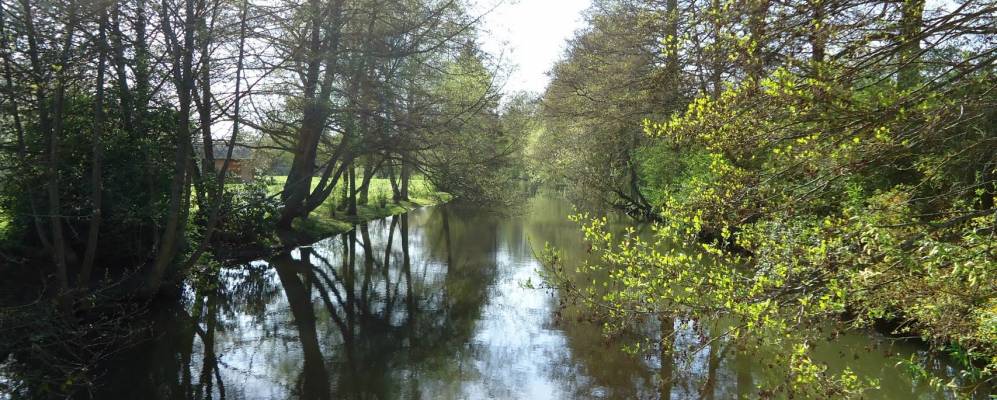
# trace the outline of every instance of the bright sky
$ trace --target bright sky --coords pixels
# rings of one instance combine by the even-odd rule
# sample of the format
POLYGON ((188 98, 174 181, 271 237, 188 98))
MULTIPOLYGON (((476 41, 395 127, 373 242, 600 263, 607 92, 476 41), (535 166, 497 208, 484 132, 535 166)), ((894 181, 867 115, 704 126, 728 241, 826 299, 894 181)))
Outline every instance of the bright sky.
POLYGON ((505 93, 514 93, 518 91, 542 93, 550 78, 545 74, 563 54, 566 42, 576 30, 584 25, 582 12, 589 7, 591 0, 478 0, 475 11, 482 13, 494 7, 497 2, 502 1, 493 11, 484 18, 484 31, 481 38, 484 49, 495 56, 502 55, 504 63, 514 67, 505 87, 505 93))

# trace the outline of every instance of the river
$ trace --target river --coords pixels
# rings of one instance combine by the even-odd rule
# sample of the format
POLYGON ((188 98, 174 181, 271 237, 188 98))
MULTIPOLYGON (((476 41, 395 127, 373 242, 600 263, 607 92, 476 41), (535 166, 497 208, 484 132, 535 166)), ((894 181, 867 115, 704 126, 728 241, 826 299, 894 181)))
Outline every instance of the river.
MULTIPOLYGON (((658 356, 629 356, 603 337, 597 324, 561 316, 555 292, 527 287, 526 282, 538 283, 539 263, 533 253, 549 241, 577 261, 586 256, 577 226, 565 218, 573 209, 564 201, 550 195, 533 197, 522 212, 508 215, 447 205, 416 210, 408 214, 370 222, 347 234, 333 237, 276 258, 220 269, 217 280, 190 284, 178 305, 150 314, 153 338, 116 356, 102 377, 93 397, 123 399, 179 398, 274 399, 299 398, 413 399, 708 398, 726 399, 753 393, 768 368, 735 350, 722 357, 711 357, 707 347, 693 352, 664 369, 658 356), (672 377, 663 385, 662 376, 672 377)), ((899 358, 927 357, 927 353, 914 344, 898 343, 871 333, 860 332, 841 336, 820 353, 831 369, 848 365, 860 376, 879 376, 882 388, 867 394, 870 399, 933 399, 950 397, 915 382, 895 366, 899 358)), ((680 327, 676 347, 689 347, 697 338, 680 327)), ((953 370, 941 361, 929 361, 936 374, 953 374, 953 370)))

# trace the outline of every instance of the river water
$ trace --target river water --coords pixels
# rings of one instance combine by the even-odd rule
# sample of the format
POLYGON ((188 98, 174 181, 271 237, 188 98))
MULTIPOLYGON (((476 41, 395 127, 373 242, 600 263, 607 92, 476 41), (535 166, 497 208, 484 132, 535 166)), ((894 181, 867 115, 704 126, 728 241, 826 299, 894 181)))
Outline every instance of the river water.
MULTIPOLYGON (((149 316, 155 337, 117 356, 103 375, 93 397, 123 399, 182 398, 271 399, 301 398, 410 399, 710 398, 725 399, 758 395, 756 386, 769 372, 766 366, 735 350, 720 355, 701 347, 662 369, 658 356, 629 356, 601 335, 599 325, 562 316, 554 292, 528 288, 527 282, 537 283, 539 264, 533 253, 548 242, 559 247, 574 261, 586 257, 578 228, 566 218, 573 209, 557 197, 537 196, 519 214, 507 215, 450 206, 425 208, 358 227, 354 232, 333 237, 269 260, 220 269, 218 279, 189 284, 181 303, 149 316)), ((831 369, 848 366, 862 376, 880 377, 881 389, 867 394, 869 399, 930 399, 951 397, 912 380, 895 366, 899 358, 924 358, 927 354, 912 344, 897 343, 866 332, 842 336, 820 351, 831 369)), ((676 348, 689 347, 697 340, 693 331, 679 327, 676 348)), ((941 376, 954 373, 943 361, 928 361, 929 368, 941 376)))

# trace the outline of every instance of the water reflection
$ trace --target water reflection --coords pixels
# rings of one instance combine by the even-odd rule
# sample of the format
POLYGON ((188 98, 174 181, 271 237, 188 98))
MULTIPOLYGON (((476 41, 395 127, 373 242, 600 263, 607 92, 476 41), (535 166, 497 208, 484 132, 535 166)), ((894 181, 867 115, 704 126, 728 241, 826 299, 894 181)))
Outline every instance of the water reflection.
MULTIPOLYGON (((355 399, 520 398, 721 399, 758 397, 757 385, 777 375, 730 344, 710 341, 714 327, 662 317, 641 334, 657 337, 665 344, 658 353, 636 358, 620 351, 618 343, 607 341, 601 334, 599 325, 561 308, 551 293, 522 287, 522 282, 538 280, 533 249, 549 242, 564 250, 567 260, 579 263, 588 253, 575 226, 564 218, 572 211, 564 201, 541 197, 532 200, 528 215, 512 217, 447 206, 421 210, 360 226, 354 231, 268 260, 220 270, 216 278, 190 284, 181 303, 163 308, 150 320, 157 335, 141 346, 121 354, 103 374, 105 384, 86 396, 97 398, 244 399, 355 399)), ((892 347, 860 333, 841 339, 824 355, 832 369, 848 365, 858 373, 882 377, 884 389, 869 398, 939 398, 892 369, 895 361, 882 353, 914 350, 892 347)))

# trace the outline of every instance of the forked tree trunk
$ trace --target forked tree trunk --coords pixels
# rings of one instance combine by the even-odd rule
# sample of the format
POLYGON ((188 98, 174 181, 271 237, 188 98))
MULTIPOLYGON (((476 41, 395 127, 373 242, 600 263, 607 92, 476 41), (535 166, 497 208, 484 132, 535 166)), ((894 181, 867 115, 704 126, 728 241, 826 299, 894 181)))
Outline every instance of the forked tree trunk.
POLYGON ((388 173, 389 177, 389 181, 392 191, 392 200, 398 202, 401 198, 400 190, 396 175, 396 169, 394 164, 389 164, 388 173))

